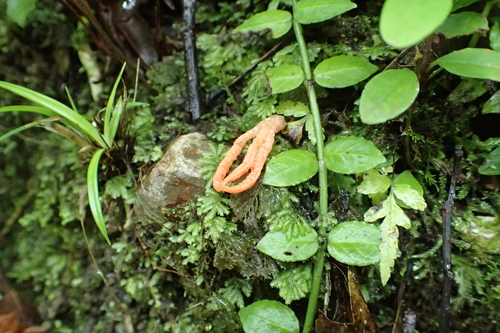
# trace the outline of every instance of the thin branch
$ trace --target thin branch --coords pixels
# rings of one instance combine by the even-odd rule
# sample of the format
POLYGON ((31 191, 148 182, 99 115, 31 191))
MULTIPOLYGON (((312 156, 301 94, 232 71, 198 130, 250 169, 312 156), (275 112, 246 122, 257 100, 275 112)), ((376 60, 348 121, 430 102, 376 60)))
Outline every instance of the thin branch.
POLYGON ((203 103, 201 93, 196 54, 196 48, 194 31, 196 0, 183 0, 183 16, 184 24, 182 29, 182 33, 184 46, 184 53, 187 81, 187 92, 188 104, 187 108, 192 117, 192 121, 199 119, 203 112, 203 103))
POLYGON ((442 207, 441 211, 443 223, 443 269, 444 273, 442 294, 440 316, 439 333, 447 333, 449 328, 450 306, 451 290, 453 277, 451 253, 451 220, 452 210, 454 203, 455 193, 457 180, 460 170, 460 162, 464 154, 463 150, 456 148, 454 158, 454 166, 451 179, 448 198, 442 207))

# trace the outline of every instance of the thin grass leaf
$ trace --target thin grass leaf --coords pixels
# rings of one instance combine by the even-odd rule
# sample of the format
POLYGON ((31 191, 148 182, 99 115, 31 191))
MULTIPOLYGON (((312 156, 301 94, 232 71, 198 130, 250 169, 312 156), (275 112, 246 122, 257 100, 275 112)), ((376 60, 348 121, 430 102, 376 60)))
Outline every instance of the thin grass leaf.
POLYGON ((27 99, 43 107, 50 109, 58 115, 68 120, 74 127, 79 129, 83 134, 87 136, 101 147, 106 147, 106 143, 103 139, 99 131, 83 116, 74 111, 67 106, 47 96, 30 89, 7 82, 0 81, 0 87, 10 91, 27 99))
POLYGON ((61 117, 50 117, 52 118, 47 118, 32 122, 16 128, 0 136, 0 142, 20 132, 36 126, 38 126, 45 123, 53 122, 61 120, 61 117))
POLYGON ((98 175, 99 165, 100 159, 105 150, 103 147, 95 152, 90 162, 88 169, 87 175, 87 179, 88 195, 90 208, 96 224, 99 229, 101 233, 110 245, 110 241, 107 232, 102 211, 99 195, 98 180, 98 175))
POLYGON ((29 112, 36 113, 50 117, 54 117, 59 115, 58 114, 47 108, 38 106, 34 106, 14 105, 16 106, 12 106, 0 107, 0 113, 5 112, 29 112))
POLYGON ((149 103, 141 102, 127 102, 126 104, 126 108, 127 110, 135 107, 145 107, 149 106, 149 103))
POLYGON ((119 120, 123 107, 122 105, 120 111, 119 109, 119 115, 117 121, 110 122, 115 115, 118 111, 116 108, 117 107, 113 108, 117 89, 121 79, 123 73, 127 63, 124 63, 120 72, 116 80, 112 90, 110 94, 104 116, 104 139, 109 149, 111 147, 116 133, 119 122, 119 120))
POLYGON ((65 93, 66 91, 67 96, 72 108, 75 112, 79 112, 78 111, 75 104, 73 99, 67 86, 63 87, 65 88, 65 93))
POLYGON ((112 144, 115 138, 120 122, 121 117, 124 107, 124 101, 122 100, 122 96, 120 96, 114 108, 113 109, 112 115, 109 126, 108 125, 109 130, 109 134, 110 144, 112 144))

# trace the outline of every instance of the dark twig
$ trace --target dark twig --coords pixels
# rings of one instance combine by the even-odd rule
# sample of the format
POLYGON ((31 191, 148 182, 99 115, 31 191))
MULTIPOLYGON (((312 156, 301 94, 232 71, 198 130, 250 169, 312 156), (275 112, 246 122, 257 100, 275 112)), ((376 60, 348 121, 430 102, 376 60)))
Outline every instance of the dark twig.
POLYGON ((456 184, 460 169, 460 162, 464 154, 463 150, 456 148, 455 151, 453 172, 452 174, 448 198, 442 207, 441 211, 443 223, 443 266, 444 274, 442 295, 440 316, 439 333, 444 333, 448 332, 449 326, 450 307, 451 289, 453 277, 451 254, 451 216, 454 203, 456 184))
POLYGON ((184 46, 184 53, 187 81, 187 92, 188 104, 187 108, 191 115, 193 121, 199 119, 203 112, 203 108, 199 78, 196 54, 195 34, 194 33, 195 16, 196 0, 183 0, 183 18, 184 24, 182 29, 182 33, 184 46))

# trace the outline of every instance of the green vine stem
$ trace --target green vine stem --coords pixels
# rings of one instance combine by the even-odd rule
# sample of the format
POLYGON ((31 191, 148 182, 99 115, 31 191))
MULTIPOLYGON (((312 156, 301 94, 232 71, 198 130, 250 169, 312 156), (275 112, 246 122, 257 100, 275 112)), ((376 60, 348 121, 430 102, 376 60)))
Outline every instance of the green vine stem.
POLYGON ((320 208, 319 215, 320 225, 319 234, 320 246, 315 256, 315 263, 305 322, 304 321, 303 333, 307 333, 311 331, 314 323, 324 266, 326 242, 324 241, 326 232, 326 227, 323 222, 328 210, 328 197, 327 170, 325 166, 323 150, 324 150, 323 131, 320 114, 315 91, 313 78, 308 56, 307 47, 305 42, 301 24, 293 18, 293 29, 298 43, 301 56, 302 64, 306 80, 306 86, 310 107, 312 113, 316 140, 318 164, 319 184, 319 198, 320 208))

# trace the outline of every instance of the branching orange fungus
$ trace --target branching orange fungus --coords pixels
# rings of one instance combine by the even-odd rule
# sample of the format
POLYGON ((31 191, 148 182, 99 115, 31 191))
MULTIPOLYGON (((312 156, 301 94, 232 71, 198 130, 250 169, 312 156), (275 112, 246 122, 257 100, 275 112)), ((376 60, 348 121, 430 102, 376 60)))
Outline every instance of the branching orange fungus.
POLYGON ((282 130, 286 127, 286 122, 284 117, 280 115, 272 115, 259 123, 253 128, 236 139, 233 145, 227 153, 219 165, 214 175, 213 182, 214 189, 219 192, 224 191, 230 193, 239 193, 247 190, 255 184, 261 173, 268 155, 272 149, 274 141, 275 134, 282 130), (249 147, 242 163, 237 167, 228 175, 227 174, 232 165, 245 146, 248 140, 255 138, 249 147), (238 180, 245 175, 247 176, 239 183, 233 186, 227 185, 238 180))

